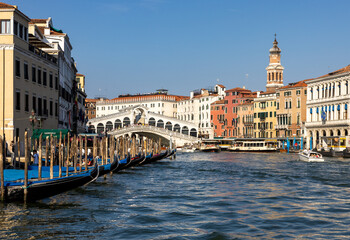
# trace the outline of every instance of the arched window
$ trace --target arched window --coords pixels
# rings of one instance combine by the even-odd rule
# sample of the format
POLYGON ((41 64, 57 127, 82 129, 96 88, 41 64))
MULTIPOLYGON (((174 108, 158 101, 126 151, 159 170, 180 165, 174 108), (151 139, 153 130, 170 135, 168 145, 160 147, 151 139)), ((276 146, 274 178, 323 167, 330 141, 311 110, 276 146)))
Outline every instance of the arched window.
POLYGON ((268 73, 268 79, 270 82, 271 78, 270 73, 268 73))
POLYGON ((172 123, 171 122, 167 122, 165 126, 166 129, 171 130, 172 130, 172 123))
POLYGON ((190 130, 190 136, 197 137, 197 130, 193 128, 190 130))
POLYGON ((189 134, 189 130, 187 126, 185 126, 183 127, 181 132, 183 133, 181 134, 188 135, 189 134))
POLYGON ((91 133, 95 133, 96 129, 95 131, 95 126, 94 125, 90 125, 88 128, 88 132, 91 133))
POLYGON ((279 73, 279 80, 282 80, 282 73, 279 73))
POLYGON ((272 80, 274 80, 274 73, 272 73, 272 80))
POLYGON ((114 128, 117 129, 121 128, 122 126, 121 120, 120 119, 116 119, 114 124, 114 128))
POLYGON ((180 125, 179 124, 175 124, 173 130, 173 131, 178 132, 180 132, 180 125))
POLYGON ((101 123, 100 122, 97 126, 97 133, 103 133, 104 131, 104 125, 101 123))
POLYGON ((127 117, 126 116, 123 120, 123 124, 124 128, 125 126, 129 126, 130 124, 130 119, 127 117))
POLYGON ((111 131, 113 128, 113 123, 110 121, 109 120, 106 124, 106 131, 111 131))
POLYGON ((162 128, 164 128, 164 124, 163 120, 158 120, 157 123, 157 127, 162 128))
MULTIPOLYGON (((151 126, 155 126, 156 124, 156 122, 154 118, 150 118, 149 121, 148 125, 149 124, 151 126)), ((182 116, 181 117, 182 119, 182 116)))

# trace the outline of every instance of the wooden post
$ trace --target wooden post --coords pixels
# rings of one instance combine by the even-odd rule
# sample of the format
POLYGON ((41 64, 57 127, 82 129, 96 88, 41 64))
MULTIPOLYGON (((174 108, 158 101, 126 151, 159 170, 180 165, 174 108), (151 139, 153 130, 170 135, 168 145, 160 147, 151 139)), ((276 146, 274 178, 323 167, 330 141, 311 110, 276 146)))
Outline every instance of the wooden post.
POLYGON ((95 161, 97 153, 95 152, 97 152, 96 145, 96 136, 94 136, 93 141, 93 160, 95 164, 95 161))
MULTIPOLYGON (((18 163, 18 167, 20 167, 20 141, 18 136, 17 139, 17 155, 18 163)), ((16 162, 15 160, 14 167, 15 169, 16 167, 16 162)))
POLYGON ((62 143, 62 133, 60 130, 59 147, 59 157, 58 161, 59 169, 59 177, 62 177, 62 145, 61 147, 62 143))
POLYGON ((87 142, 88 140, 86 134, 85 137, 85 143, 84 141, 85 145, 85 171, 89 170, 88 169, 88 153, 87 142))
POLYGON ((83 148, 82 141, 82 137, 83 136, 79 135, 79 156, 80 154, 79 159, 79 172, 83 171, 82 170, 82 152, 83 148))
MULTIPOLYGON (((106 154, 105 159, 107 165, 108 163, 108 159, 109 153, 108 149, 109 151, 109 137, 106 137, 105 140, 105 156, 106 154)), ((111 160, 110 158, 110 162, 111 164, 111 160)))
POLYGON ((45 166, 47 166, 49 157, 49 136, 46 136, 46 153, 45 162, 45 166))
POLYGON ((39 149, 38 147, 39 155, 38 170, 38 180, 41 180, 42 176, 42 132, 39 137, 39 149))
POLYGON ((28 167, 30 154, 29 149, 30 145, 28 143, 28 133, 29 132, 25 131, 25 168, 24 175, 25 173, 24 180, 24 199, 25 203, 27 201, 28 189, 28 167))
POLYGON ((4 201, 5 199, 5 195, 4 178, 4 156, 3 151, 4 153, 3 145, 4 147, 3 140, 0 136, 0 170, 1 186, 1 201, 4 201))
POLYGON ((67 154, 66 158, 67 156, 66 163, 66 176, 68 176, 69 172, 69 167, 70 163, 69 165, 70 155, 70 134, 68 131, 67 138, 67 154))
POLYGON ((77 139, 76 135, 74 135, 74 148, 71 149, 73 149, 74 161, 74 171, 76 174, 77 170, 77 161, 78 145, 78 137, 77 139))
POLYGON ((54 175, 53 176, 54 172, 53 169, 54 163, 54 159, 55 149, 53 136, 51 133, 50 140, 50 144, 51 148, 50 146, 51 151, 50 162, 50 179, 53 179, 54 175))

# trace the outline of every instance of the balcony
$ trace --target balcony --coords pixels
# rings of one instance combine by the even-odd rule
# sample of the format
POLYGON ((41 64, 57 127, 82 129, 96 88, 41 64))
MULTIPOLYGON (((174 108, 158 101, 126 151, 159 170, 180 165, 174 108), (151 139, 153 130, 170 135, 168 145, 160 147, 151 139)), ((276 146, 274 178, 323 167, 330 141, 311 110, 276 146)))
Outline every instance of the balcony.
POLYGON ((288 130, 289 125, 285 124, 285 125, 280 124, 275 126, 275 130, 284 130, 282 129, 288 130))
POLYGON ((39 56, 55 64, 57 64, 57 58, 43 51, 42 50, 31 45, 29 45, 29 51, 30 51, 39 56))

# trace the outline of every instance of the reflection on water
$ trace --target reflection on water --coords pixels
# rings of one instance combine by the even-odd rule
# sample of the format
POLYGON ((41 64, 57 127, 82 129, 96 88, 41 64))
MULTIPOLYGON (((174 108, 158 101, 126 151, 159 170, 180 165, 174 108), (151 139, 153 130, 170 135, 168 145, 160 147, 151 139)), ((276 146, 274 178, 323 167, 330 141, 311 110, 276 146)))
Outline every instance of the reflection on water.
POLYGON ((154 164, 134 168, 83 187, 55 197, 27 205, 19 204, 8 204, 0 205, 0 239, 234 239, 260 239, 281 238, 336 239, 349 237, 350 211, 349 189, 350 183, 350 162, 342 159, 328 159, 323 163, 309 163, 297 161, 297 154, 276 154, 238 153, 222 152, 220 153, 190 153, 178 154, 176 161, 167 159, 154 164))

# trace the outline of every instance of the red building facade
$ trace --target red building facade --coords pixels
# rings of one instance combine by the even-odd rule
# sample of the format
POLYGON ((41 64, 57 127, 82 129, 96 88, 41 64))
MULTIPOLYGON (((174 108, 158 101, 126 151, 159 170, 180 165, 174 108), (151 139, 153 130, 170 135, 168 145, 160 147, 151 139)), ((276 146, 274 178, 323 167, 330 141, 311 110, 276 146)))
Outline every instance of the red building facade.
POLYGON ((220 100, 211 104, 210 112, 211 114, 211 126, 214 132, 214 138, 221 137, 225 137, 225 107, 224 100, 220 100))

